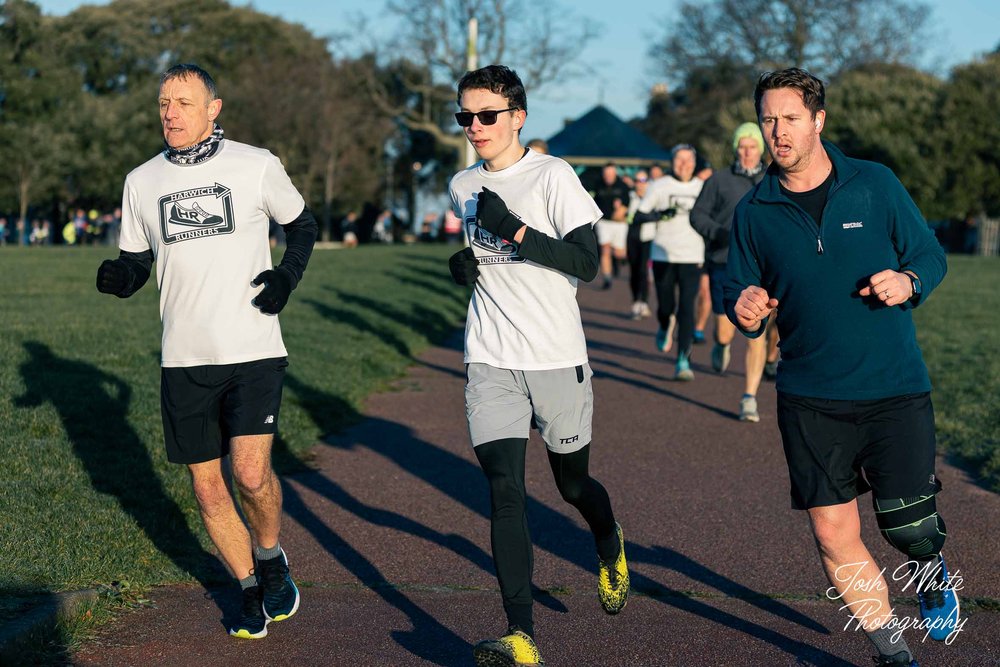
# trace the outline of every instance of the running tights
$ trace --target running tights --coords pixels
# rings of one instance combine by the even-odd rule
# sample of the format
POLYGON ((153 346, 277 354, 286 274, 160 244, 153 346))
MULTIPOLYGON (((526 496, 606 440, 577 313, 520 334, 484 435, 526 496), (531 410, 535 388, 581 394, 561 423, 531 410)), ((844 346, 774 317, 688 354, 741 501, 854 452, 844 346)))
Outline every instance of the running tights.
POLYGON ((627 254, 630 267, 630 285, 633 301, 648 302, 648 265, 651 249, 651 241, 641 241, 638 231, 630 228, 627 240, 627 254))
POLYGON ((702 270, 699 264, 678 264, 653 261, 653 271, 658 303, 657 315, 660 329, 669 330, 669 318, 676 308, 678 347, 679 352, 689 354, 692 347, 695 315, 695 304, 702 270), (675 287, 679 293, 679 299, 675 298, 675 287))
MULTIPOLYGON (((491 503, 491 545, 504 606, 509 622, 532 635, 531 618, 533 557, 525 510, 524 464, 527 440, 514 438, 495 441, 476 446, 474 450, 489 483, 491 503)), ((589 475, 589 444, 570 454, 548 452, 549 462, 562 497, 579 511, 589 526, 601 551, 617 548, 615 521, 608 495, 604 487, 589 475)), ((616 556, 616 551, 607 558, 616 556)))

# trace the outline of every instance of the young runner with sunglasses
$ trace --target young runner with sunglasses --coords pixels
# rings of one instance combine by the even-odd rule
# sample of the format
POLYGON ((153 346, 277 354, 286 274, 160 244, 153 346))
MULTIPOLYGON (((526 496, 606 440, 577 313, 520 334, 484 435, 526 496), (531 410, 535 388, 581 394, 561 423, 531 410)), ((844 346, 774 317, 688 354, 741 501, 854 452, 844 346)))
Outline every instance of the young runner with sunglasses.
POLYGON ((482 161, 454 176, 449 187, 455 212, 463 219, 471 246, 450 258, 451 273, 458 284, 475 285, 467 317, 465 361, 467 367, 466 412, 474 451, 487 478, 491 497, 491 544, 509 630, 501 638, 478 643, 473 651, 477 665, 542 665, 534 637, 532 610, 532 548, 525 515, 524 461, 530 425, 535 424, 546 445, 549 462, 562 497, 580 512, 594 535, 598 557, 599 601, 608 614, 617 614, 625 605, 630 585, 621 528, 615 520, 606 489, 588 474, 593 406, 592 377, 576 294, 577 281, 594 279, 598 269, 598 247, 593 225, 602 215, 567 162, 523 148, 518 137, 527 115, 525 90, 516 73, 504 66, 492 65, 466 74, 458 84, 459 122, 482 161))

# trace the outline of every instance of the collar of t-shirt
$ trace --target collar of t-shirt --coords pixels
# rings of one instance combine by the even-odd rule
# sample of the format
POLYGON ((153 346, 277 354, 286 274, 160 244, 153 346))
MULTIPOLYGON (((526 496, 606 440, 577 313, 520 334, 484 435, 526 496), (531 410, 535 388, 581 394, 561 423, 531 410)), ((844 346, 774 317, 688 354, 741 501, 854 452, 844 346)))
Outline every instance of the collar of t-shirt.
MULTIPOLYGON (((518 159, 514 164, 515 164, 521 160, 529 154, 530 148, 524 147, 522 155, 518 159)), ((495 173, 497 172, 492 172, 487 168, 484 160, 483 165, 483 171, 490 173, 495 173)), ((502 169, 498 171, 503 171, 502 169)))
POLYGON ((780 192, 798 205, 816 222, 818 227, 821 223, 822 213, 825 207, 830 189, 835 179, 835 169, 831 168, 830 175, 816 188, 803 192, 793 192, 779 182, 780 192))

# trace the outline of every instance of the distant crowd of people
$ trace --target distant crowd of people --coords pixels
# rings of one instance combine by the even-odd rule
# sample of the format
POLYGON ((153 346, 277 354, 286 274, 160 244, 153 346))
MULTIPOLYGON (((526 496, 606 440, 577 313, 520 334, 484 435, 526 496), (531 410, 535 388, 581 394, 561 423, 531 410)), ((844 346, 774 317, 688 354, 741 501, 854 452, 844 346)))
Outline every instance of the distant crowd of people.
MULTIPOLYGON (((734 208, 741 197, 763 177, 764 142, 756 123, 741 124, 732 138, 734 163, 718 171, 701 161, 693 144, 679 143, 671 151, 671 161, 666 171, 660 164, 629 170, 609 161, 588 189, 602 215, 596 229, 600 251, 600 285, 608 290, 620 268, 628 264, 631 295, 630 317, 637 320, 656 315, 658 326, 654 346, 665 354, 678 346, 674 379, 685 382, 695 379, 691 364, 693 346, 707 343, 706 332, 710 319, 714 319, 714 343, 711 353, 711 367, 718 373, 724 373, 730 364, 730 347, 736 331, 725 315, 723 296, 731 221, 734 208), (655 312, 648 303, 651 284, 656 296, 655 312)), ((751 339, 748 346, 746 384, 740 403, 740 420, 759 422, 756 395, 762 377, 775 378, 778 354, 776 330, 773 317, 767 336, 751 339)))
POLYGON ((0 246, 8 245, 23 246, 40 246, 56 244, 69 245, 104 245, 117 246, 121 221, 121 209, 117 208, 112 212, 101 212, 96 209, 77 208, 71 211, 65 223, 58 230, 48 217, 34 217, 28 222, 24 219, 0 215, 0 246))

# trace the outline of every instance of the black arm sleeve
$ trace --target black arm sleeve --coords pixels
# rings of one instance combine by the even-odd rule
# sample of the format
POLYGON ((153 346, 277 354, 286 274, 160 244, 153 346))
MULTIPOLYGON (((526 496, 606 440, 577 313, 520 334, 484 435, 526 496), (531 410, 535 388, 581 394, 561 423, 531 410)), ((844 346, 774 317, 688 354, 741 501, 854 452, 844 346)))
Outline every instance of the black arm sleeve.
POLYGON ((585 224, 573 230, 560 240, 548 236, 529 227, 525 229, 524 237, 519 247, 518 254, 527 259, 586 281, 592 280, 597 274, 599 266, 599 252, 596 234, 592 225, 585 224))
POLYGON ((154 257, 151 249, 140 253, 121 251, 119 257, 128 274, 128 282, 125 288, 115 296, 122 298, 129 297, 142 288, 149 278, 154 257))
POLYGON ((638 224, 659 221, 663 213, 655 210, 647 213, 636 212, 633 217, 633 224, 638 224))
POLYGON ((301 279, 307 265, 316 240, 318 235, 318 225, 307 205, 297 218, 283 226, 286 237, 286 250, 278 267, 288 271, 293 278, 292 286, 293 290, 301 279))

